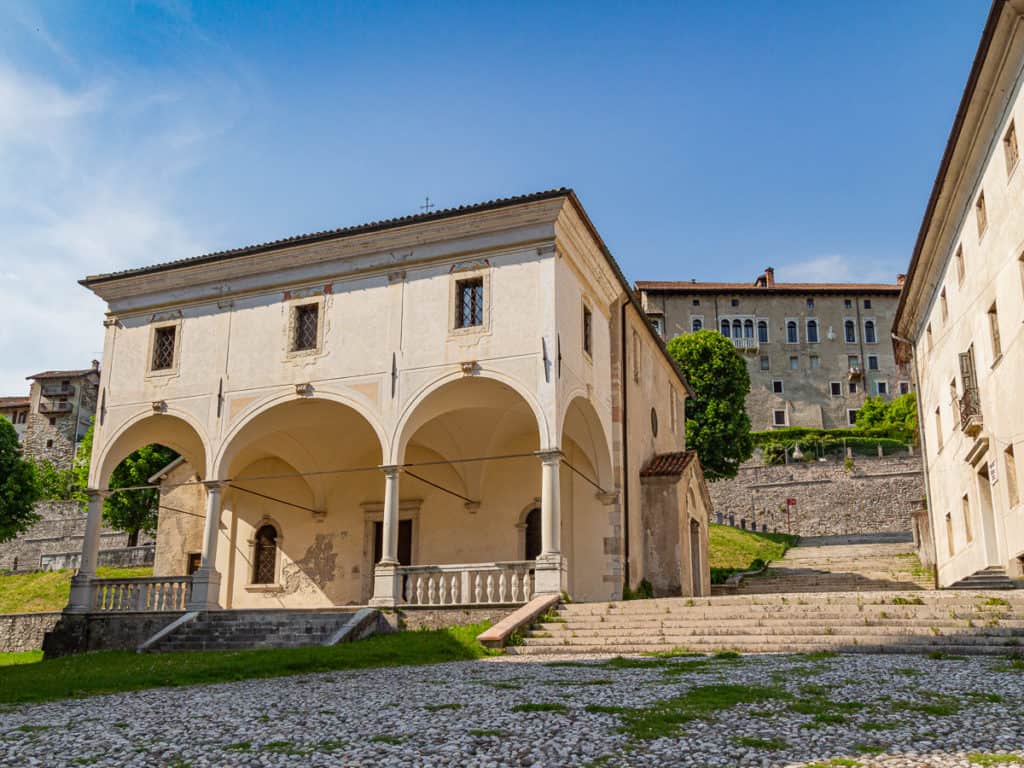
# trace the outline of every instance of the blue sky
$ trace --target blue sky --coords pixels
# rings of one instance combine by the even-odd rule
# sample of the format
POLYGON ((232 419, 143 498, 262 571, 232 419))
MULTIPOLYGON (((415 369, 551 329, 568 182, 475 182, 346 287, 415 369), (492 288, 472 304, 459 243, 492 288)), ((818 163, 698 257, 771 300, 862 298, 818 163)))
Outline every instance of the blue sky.
POLYGON ((303 3, 67 2, 5 2, 0 12, 0 395, 21 393, 25 376, 42 369, 84 366, 101 352, 103 305, 74 282, 83 276, 301 233, 416 212, 425 195, 442 207, 566 185, 574 188, 630 279, 750 280, 769 264, 780 280, 891 280, 905 267, 988 8, 987 0, 610 3, 303 3))

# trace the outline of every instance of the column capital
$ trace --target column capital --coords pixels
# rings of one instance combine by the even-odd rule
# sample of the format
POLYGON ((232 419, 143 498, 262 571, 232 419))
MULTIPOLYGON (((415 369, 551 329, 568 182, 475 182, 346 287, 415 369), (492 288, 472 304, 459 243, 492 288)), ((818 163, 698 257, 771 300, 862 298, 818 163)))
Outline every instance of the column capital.
POLYGON ((104 490, 96 489, 86 489, 86 494, 90 502, 94 500, 102 501, 111 495, 112 491, 109 489, 104 490))
POLYGON ((401 473, 403 469, 402 465, 380 465, 379 467, 388 478, 392 478, 397 477, 401 473))
POLYGON ((558 448, 552 449, 535 451, 534 455, 541 459, 542 463, 549 464, 557 464, 562 460, 564 453, 558 448))
POLYGON ((205 481, 202 481, 202 484, 207 491, 222 491, 228 484, 228 482, 224 480, 209 480, 205 481))

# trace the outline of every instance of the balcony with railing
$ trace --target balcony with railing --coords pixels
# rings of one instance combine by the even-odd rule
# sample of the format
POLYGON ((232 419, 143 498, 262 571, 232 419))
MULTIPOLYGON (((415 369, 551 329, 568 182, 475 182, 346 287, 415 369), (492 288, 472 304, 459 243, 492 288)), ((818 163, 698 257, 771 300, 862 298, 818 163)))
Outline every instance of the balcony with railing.
POLYGON ((976 389, 970 388, 965 390, 959 401, 959 408, 961 427, 962 431, 973 437, 978 435, 983 427, 983 422, 979 396, 976 389))
POLYGON ((732 340, 734 347, 740 350, 751 352, 755 352, 759 349, 759 344, 756 337, 742 337, 738 338, 732 338, 732 340))
POLYGON ((41 388, 41 394, 45 397, 63 397, 74 396, 75 390, 71 384, 60 383, 58 384, 53 383, 49 384, 43 384, 41 388))
POLYGON ((40 402, 39 407, 39 412, 45 414, 53 414, 70 413, 73 407, 71 403, 66 401, 59 401, 55 402, 40 402))
POLYGON ((848 372, 848 380, 855 380, 863 378, 863 369, 859 366, 850 366, 848 372))
POLYGON ((114 579, 94 579, 90 585, 93 591, 93 610, 100 612, 176 612, 185 610, 191 587, 191 577, 187 576, 114 579))

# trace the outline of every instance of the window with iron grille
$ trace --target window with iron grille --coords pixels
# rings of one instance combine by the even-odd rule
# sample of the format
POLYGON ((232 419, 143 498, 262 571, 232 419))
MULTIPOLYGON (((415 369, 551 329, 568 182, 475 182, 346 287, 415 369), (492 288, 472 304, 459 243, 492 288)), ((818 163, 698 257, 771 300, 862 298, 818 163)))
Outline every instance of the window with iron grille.
POLYGON ((456 285, 456 301, 455 324, 457 328, 463 328, 483 325, 484 290, 483 277, 458 281, 456 285))
POLYGON ((292 350, 297 351, 312 350, 318 348, 318 330, 319 304, 306 304, 295 307, 294 330, 292 350))
POLYGON ((151 365, 153 371, 173 369, 177 326, 157 327, 154 331, 153 351, 151 365))
POLYGON ((254 558, 254 569, 253 584, 275 584, 276 572, 277 531, 272 525, 265 524, 258 530, 256 538, 254 558))
MULTIPOLYGON (((583 310, 583 349, 586 354, 592 355, 592 311, 584 305, 583 310)), ((656 324, 659 321, 655 319, 656 324)))

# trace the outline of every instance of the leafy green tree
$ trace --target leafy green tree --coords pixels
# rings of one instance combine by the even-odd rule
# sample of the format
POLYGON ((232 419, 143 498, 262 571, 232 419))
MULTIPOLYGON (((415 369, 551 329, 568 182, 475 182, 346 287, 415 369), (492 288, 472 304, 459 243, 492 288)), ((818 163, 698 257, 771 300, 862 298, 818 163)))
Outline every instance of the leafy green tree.
POLYGON ((33 511, 33 506, 39 497, 39 484, 33 464, 22 457, 22 453, 14 427, 6 418, 0 418, 0 542, 11 540, 38 520, 39 516, 33 511))
POLYGON ((857 414, 857 427, 874 435, 897 439, 906 442, 913 442, 917 435, 917 402, 915 393, 908 393, 890 401, 886 401, 879 397, 868 397, 857 414))
POLYGON ((68 500, 74 498, 74 488, 75 480, 73 468, 60 469, 50 461, 33 461, 39 487, 39 500, 68 500))
POLYGON ((745 399, 750 389, 750 379, 746 364, 729 340, 716 331, 708 329, 675 337, 668 342, 668 350, 686 376, 697 397, 687 401, 686 439, 687 447, 697 451, 703 468, 710 481, 735 477, 741 464, 753 454, 753 443, 750 432, 750 421, 745 409, 745 399))
MULTIPOLYGON (((159 506, 159 489, 154 488, 134 489, 110 494, 104 502, 103 517, 112 528, 128 533, 128 546, 137 546, 140 531, 152 534, 156 530, 159 506)), ((108 486, 112 490, 148 485, 151 477, 176 458, 178 454, 171 449, 160 445, 148 445, 134 452, 124 459, 112 473, 108 486)), ((90 428, 80 444, 74 467, 75 483, 81 490, 87 487, 93 440, 93 427, 90 428)))

